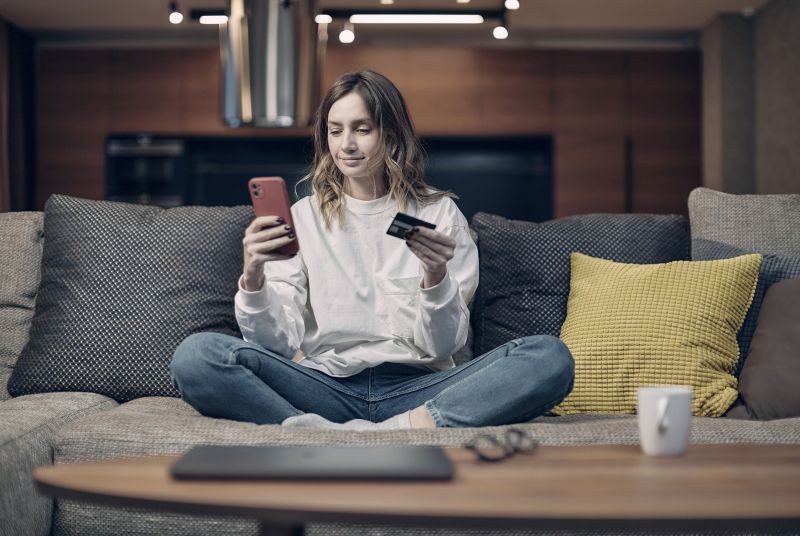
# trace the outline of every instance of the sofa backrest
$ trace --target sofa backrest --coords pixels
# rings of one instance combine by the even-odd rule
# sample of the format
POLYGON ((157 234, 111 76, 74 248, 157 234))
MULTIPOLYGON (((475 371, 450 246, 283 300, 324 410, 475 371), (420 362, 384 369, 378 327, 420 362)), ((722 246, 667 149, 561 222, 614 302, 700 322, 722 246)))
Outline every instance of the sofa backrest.
POLYGON ((0 264, 2 271, 0 278, 0 401, 9 398, 7 384, 15 363, 27 341, 32 318, 37 290, 39 285, 43 238, 43 212, 10 212, 0 214, 0 264))

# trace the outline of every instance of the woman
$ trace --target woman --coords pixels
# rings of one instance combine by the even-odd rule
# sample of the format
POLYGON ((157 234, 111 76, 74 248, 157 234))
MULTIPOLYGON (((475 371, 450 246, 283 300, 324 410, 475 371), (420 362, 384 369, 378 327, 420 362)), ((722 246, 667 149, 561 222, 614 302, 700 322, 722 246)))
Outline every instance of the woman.
POLYGON ((452 355, 466 343, 469 323, 468 305, 478 284, 478 255, 465 218, 447 192, 435 190, 425 183, 423 157, 401 94, 388 79, 371 70, 344 74, 331 87, 320 106, 314 123, 315 155, 310 179, 313 193, 292 206, 293 230, 276 216, 257 217, 244 233, 244 269, 235 299, 236 317, 245 340, 214 333, 194 334, 177 348, 170 370, 183 399, 205 415, 257 423, 363 429, 469 427, 529 421, 559 403, 571 391, 574 367, 571 355, 557 337, 533 336, 514 340, 455 368, 452 355), (398 210, 437 225, 435 230, 416 226, 404 242, 385 233, 398 210), (292 258, 275 253, 275 249, 299 239, 300 252, 292 258))

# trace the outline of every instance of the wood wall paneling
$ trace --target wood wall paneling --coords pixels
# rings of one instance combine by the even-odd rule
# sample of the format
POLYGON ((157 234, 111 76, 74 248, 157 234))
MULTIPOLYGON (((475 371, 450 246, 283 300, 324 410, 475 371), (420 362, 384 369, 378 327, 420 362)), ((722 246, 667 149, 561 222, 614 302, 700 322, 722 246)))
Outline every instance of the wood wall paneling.
POLYGON ((555 125, 554 148, 554 215, 558 217, 590 212, 623 212, 625 208, 625 136, 627 101, 626 82, 626 57, 624 52, 560 51, 555 53, 555 94, 554 105, 555 125))
POLYGON ((632 169, 634 178, 631 205, 634 212, 687 214, 687 199, 690 191, 701 184, 701 124, 701 78, 699 53, 683 51, 635 51, 629 53, 629 131, 632 147, 632 169))
POLYGON ((321 73, 320 100, 338 77, 347 72, 366 69, 374 70, 388 77, 400 90, 405 95, 410 88, 409 53, 407 49, 398 47, 376 47, 354 48, 343 46, 330 46, 327 51, 326 58, 321 73))
POLYGON ((230 129, 226 126, 222 118, 221 71, 221 61, 218 49, 214 48, 187 49, 181 57, 181 93, 182 97, 180 106, 181 116, 180 123, 186 132, 221 134, 230 129))
POLYGON ((37 76, 37 206, 41 209, 51 194, 60 193, 101 200, 105 194, 105 140, 110 128, 110 86, 111 52, 102 50, 59 49, 42 49, 39 53, 39 66, 37 76))
MULTIPOLYGON (((409 71, 410 77, 406 97, 413 114, 414 120, 420 132, 431 135, 447 135, 487 133, 487 124, 483 119, 484 112, 480 84, 482 74, 478 72, 478 59, 472 50, 460 48, 442 48, 438 49, 409 49, 409 71)), ((488 123, 488 133, 492 133, 492 126, 488 123)))
MULTIPOLYGON (((485 135, 553 133, 555 216, 589 212, 622 212, 625 208, 625 137, 632 141, 633 198, 629 202, 635 212, 684 212, 687 192, 700 183, 700 76, 698 52, 550 51, 511 49, 470 49, 446 47, 330 47, 321 74, 323 93, 342 72, 369 67, 387 75, 402 90, 420 135, 485 135)), ((44 49, 39 52, 38 123, 38 197, 40 208, 52 192, 102 199, 105 193, 105 139, 109 133, 146 132, 182 135, 231 135, 252 136, 287 135, 288 131, 269 129, 230 129, 223 124, 220 112, 220 63, 217 49, 124 50, 44 49)))
POLYGON ((144 132, 159 133, 176 131, 181 122, 182 116, 181 109, 184 96, 182 92, 182 51, 170 49, 166 50, 144 49, 142 50, 117 50, 112 52, 111 85, 111 130, 115 132, 144 132))
POLYGON ((522 49, 497 50, 481 49, 475 51, 477 62, 477 76, 480 119, 479 131, 497 134, 514 134, 551 133, 554 127, 554 75, 555 65, 553 53, 548 51, 534 51, 522 49))

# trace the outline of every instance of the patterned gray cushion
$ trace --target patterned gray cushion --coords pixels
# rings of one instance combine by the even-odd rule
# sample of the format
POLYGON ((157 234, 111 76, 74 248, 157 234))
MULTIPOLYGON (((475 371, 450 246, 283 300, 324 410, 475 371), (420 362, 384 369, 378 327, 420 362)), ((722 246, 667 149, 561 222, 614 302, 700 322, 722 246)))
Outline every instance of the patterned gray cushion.
POLYGON ((179 396, 171 382, 168 367, 175 347, 189 334, 200 331, 215 331, 239 336, 232 303, 242 265, 242 235, 253 216, 251 207, 182 207, 169 209, 104 201, 94 201, 56 195, 45 206, 43 271, 29 343, 24 349, 8 385, 12 396, 47 391, 83 391, 103 394, 120 401, 148 395, 179 396))
MULTIPOLYGON (((740 350, 740 355, 736 371, 737 377, 749 351, 750 344, 755 330, 760 310, 767 291, 772 285, 783 280, 793 278, 800 278, 800 256, 793 257, 771 254, 764 255, 759 271, 759 279, 752 303, 737 338, 740 350)), ((694 238, 692 242, 692 260, 713 260, 730 258, 750 253, 762 253, 758 251, 750 251, 714 241, 694 238)))
POLYGON ((32 477, 32 468, 53 463, 53 445, 57 431, 62 425, 85 416, 117 406, 116 402, 100 395, 85 393, 51 393, 30 395, 0 402, 0 535, 49 534, 52 515, 52 500, 36 491, 32 477))
POLYGON ((0 260, 3 275, 0 279, 0 401, 9 398, 7 387, 9 376, 27 340, 34 309, 36 294, 39 285, 42 243, 43 214, 35 212, 0 213, 0 260))
POLYGON ((480 355, 510 340, 532 334, 546 334, 558 336, 565 318, 570 279, 570 254, 575 251, 619 262, 646 264, 688 259, 689 245, 687 218, 677 215, 614 214, 598 214, 575 216, 538 223, 511 220, 479 212, 473 217, 472 225, 479 235, 480 279, 473 316, 475 354, 480 355))
POLYGON ((702 239, 724 243, 748 251, 793 256, 800 256, 800 194, 766 195, 737 195, 720 192, 705 188, 697 188, 690 193, 688 205, 692 239, 702 239))

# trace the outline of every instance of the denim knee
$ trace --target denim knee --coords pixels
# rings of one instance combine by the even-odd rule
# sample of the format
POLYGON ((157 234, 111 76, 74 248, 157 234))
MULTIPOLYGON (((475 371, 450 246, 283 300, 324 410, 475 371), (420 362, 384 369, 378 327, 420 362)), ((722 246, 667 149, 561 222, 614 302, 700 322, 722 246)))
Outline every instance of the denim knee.
POLYGON ((554 396, 566 397, 572 389, 574 380, 574 360, 570 351, 560 338, 549 335, 536 335, 523 338, 518 347, 522 353, 541 359, 531 359, 529 362, 532 369, 530 373, 541 376, 543 372, 547 374, 550 385, 559 390, 554 396), (546 369, 542 367, 542 362, 546 363, 546 369))
POLYGON ((179 388, 194 377, 202 374, 204 364, 222 357, 220 351, 224 347, 220 346, 221 339, 230 337, 223 334, 211 332, 203 332, 190 335, 181 342, 174 352, 170 365, 170 373, 174 387, 179 388))

